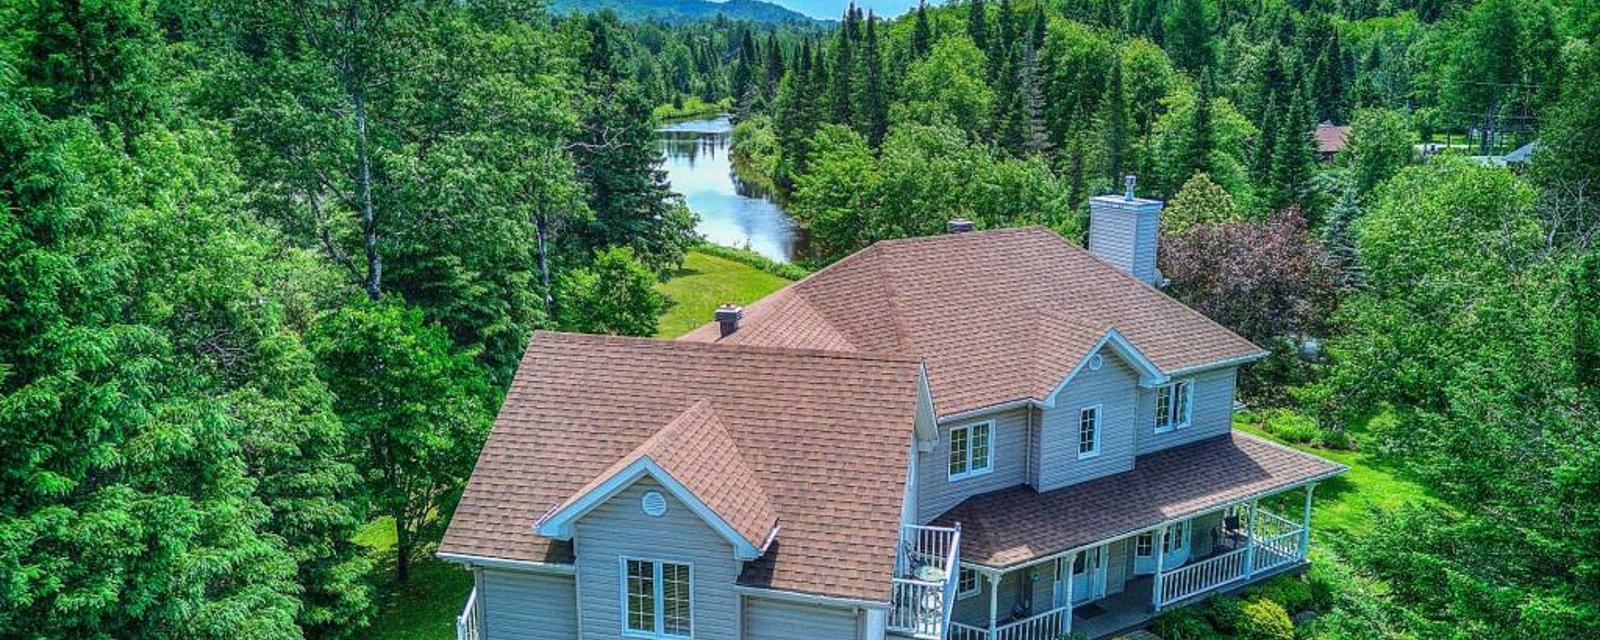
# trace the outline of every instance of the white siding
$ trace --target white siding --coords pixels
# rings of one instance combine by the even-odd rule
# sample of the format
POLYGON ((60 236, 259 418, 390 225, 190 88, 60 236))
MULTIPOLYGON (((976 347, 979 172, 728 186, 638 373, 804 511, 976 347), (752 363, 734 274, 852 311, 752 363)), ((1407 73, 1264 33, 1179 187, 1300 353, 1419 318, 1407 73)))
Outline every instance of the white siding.
POLYGON ((751 596, 744 599, 744 640, 854 640, 859 637, 860 623, 856 609, 783 601, 751 596))
POLYGON ((738 597, 732 589, 741 567, 730 544, 651 478, 644 478, 577 520, 574 537, 583 640, 614 640, 622 635, 621 557, 692 563, 693 636, 698 640, 736 640, 739 636, 738 597), (661 517, 647 517, 640 508, 640 495, 647 490, 660 490, 667 496, 667 512, 661 517))
POLYGON ((1057 396, 1055 406, 1043 410, 1040 433, 1039 491, 1047 491, 1091 479, 1133 469, 1135 445, 1135 395, 1138 377, 1133 368, 1111 350, 1102 350, 1104 365, 1098 372, 1083 368, 1057 396), (1082 408, 1099 404, 1100 455, 1080 460, 1078 456, 1079 414, 1082 408))
POLYGON ((578 634, 576 618, 577 610, 574 577, 565 575, 555 575, 487 568, 478 569, 481 576, 479 604, 484 614, 485 640, 521 640, 531 638, 576 638, 578 634))
POLYGON ((1230 432, 1235 393, 1237 368, 1229 367, 1202 372, 1180 379, 1194 379, 1193 403, 1190 426, 1159 434, 1155 433, 1155 393, 1153 389, 1139 389, 1137 429, 1139 454, 1144 454, 1230 432))
POLYGON ((969 420, 939 425, 939 442, 931 452, 919 453, 917 492, 920 503, 919 514, 921 522, 928 522, 971 496, 1027 483, 1027 408, 1016 408, 969 420), (994 436, 993 471, 987 474, 953 481, 949 481, 949 437, 951 428, 994 419, 994 436))

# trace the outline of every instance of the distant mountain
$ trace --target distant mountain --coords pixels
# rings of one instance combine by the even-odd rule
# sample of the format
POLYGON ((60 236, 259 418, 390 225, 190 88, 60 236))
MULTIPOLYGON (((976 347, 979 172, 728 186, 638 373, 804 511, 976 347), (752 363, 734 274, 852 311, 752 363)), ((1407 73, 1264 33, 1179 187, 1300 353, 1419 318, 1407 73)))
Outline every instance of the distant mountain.
POLYGON ((764 22, 796 22, 811 23, 819 22, 803 14, 772 3, 759 0, 728 0, 724 2, 715 2, 707 0, 553 0, 550 10, 555 13, 566 14, 576 10, 587 13, 610 9, 624 20, 645 20, 652 19, 678 23, 715 18, 719 13, 730 19, 764 22))

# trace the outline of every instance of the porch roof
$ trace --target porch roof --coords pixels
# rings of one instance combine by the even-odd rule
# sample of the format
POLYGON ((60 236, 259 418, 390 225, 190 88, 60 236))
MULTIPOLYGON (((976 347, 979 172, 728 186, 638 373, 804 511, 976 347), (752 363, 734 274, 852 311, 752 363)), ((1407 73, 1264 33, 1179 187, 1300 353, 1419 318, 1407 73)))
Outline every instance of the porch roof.
POLYGON ((971 497, 933 521, 939 526, 962 524, 962 561, 999 569, 1008 568, 1099 542, 1125 536, 1153 526, 1336 475, 1348 469, 1344 466, 1238 431, 1137 457, 1132 470, 1042 493, 1024 485, 971 497))

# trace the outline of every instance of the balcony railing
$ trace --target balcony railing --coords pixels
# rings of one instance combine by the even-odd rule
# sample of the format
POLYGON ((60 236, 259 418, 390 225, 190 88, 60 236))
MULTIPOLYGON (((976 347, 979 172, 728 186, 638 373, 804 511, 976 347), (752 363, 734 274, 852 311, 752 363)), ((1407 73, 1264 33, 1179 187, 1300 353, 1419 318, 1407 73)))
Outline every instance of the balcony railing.
POLYGON ((457 640, 483 640, 480 623, 481 618, 477 598, 477 589, 472 590, 462 612, 456 619, 457 640))
POLYGON ((891 605, 887 626, 889 631, 908 634, 919 638, 942 639, 948 626, 958 580, 960 536, 959 526, 953 528, 907 525, 902 528, 901 543, 895 562, 895 576, 892 581, 891 605))

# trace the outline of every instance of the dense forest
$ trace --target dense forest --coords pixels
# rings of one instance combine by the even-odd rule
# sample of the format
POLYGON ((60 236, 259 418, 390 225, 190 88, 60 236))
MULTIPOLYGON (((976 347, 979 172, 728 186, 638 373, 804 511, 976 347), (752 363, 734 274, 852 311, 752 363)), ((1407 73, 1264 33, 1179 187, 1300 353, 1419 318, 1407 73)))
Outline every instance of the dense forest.
POLYGON ((1088 196, 1121 190, 1123 175, 1137 174, 1139 194, 1166 199, 1159 264, 1171 294, 1275 353, 1240 381, 1258 427, 1283 440, 1362 455, 1419 483, 1423 495, 1372 514, 1369 531, 1331 532, 1306 594, 1274 593, 1290 613, 1309 610, 1316 619, 1293 627, 1261 615, 1260 599, 1173 612, 1155 625, 1164 638, 1590 638, 1600 630, 1600 293, 1596 188, 1600 183, 1600 6, 1585 1, 1483 0, 1478 2, 1154 0, 966 0, 884 21, 851 7, 835 32, 777 56, 741 55, 735 68, 736 147, 743 171, 775 185, 810 233, 812 266, 824 265, 880 239, 940 233, 947 219, 970 218, 981 228, 1040 223, 1080 241, 1086 233, 1088 196), (1348 126, 1337 154, 1318 146, 1318 127, 1348 126), (1506 162, 1505 153, 1531 142, 1532 163, 1506 162))
POLYGON ((1250 371, 1244 392, 1277 438, 1362 453, 1417 479, 1427 497, 1373 513, 1371 531, 1332 539, 1306 598, 1317 619, 1267 636, 1220 610, 1187 611, 1164 621, 1164 638, 1600 638, 1600 171, 1600 5, 1593 0, 974 0, 921 8, 889 21, 852 7, 836 24, 623 21, 613 14, 553 14, 537 0, 112 0, 90 3, 31 0, 0 5, 0 412, 0 638, 347 638, 398 609, 380 607, 379 582, 405 582, 439 537, 534 328, 651 336, 664 303, 657 289, 694 245, 694 216, 664 184, 654 131, 660 115, 728 105, 741 172, 775 186, 810 234, 809 266, 820 266, 881 239, 939 233, 948 219, 966 216, 985 228, 1039 223, 1080 241, 1091 195, 1117 190, 1134 173, 1140 193, 1167 199, 1160 262, 1170 293, 1276 354, 1250 371), (377 567, 355 538, 374 522, 393 536, 392 566, 377 567), (1319 123, 1349 126, 1345 148, 1324 162, 1315 135, 1319 123), (1500 155, 1535 142, 1531 163, 1503 166, 1500 155))

